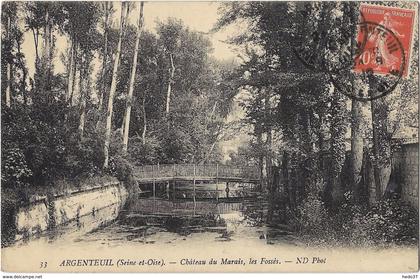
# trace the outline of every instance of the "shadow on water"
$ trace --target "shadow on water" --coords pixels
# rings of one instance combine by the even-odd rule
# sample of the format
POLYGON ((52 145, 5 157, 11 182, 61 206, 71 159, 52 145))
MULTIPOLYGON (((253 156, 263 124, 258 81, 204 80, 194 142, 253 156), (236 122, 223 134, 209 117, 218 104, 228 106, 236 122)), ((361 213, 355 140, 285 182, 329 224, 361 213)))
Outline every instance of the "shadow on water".
POLYGON ((269 206, 265 197, 256 193, 252 187, 248 185, 234 184, 230 185, 229 193, 225 193, 224 184, 206 184, 196 185, 196 189, 192 191, 192 186, 188 184, 171 185, 166 183, 161 185, 155 185, 154 192, 152 187, 143 187, 143 193, 130 197, 127 201, 113 225, 90 233, 94 242, 98 233, 106 239, 107 235, 117 235, 128 241, 133 241, 145 243, 168 242, 196 234, 216 234, 216 236, 205 241, 229 241, 243 238, 263 239, 269 244, 274 244, 278 238, 282 239, 291 234, 282 227, 267 225, 267 214, 269 206), (168 239, 161 237, 166 234, 168 239), (167 234, 172 234, 171 238, 167 234))
POLYGON ((133 242, 146 244, 163 243, 173 243, 190 239, 198 236, 204 245, 209 242, 242 241, 248 239, 268 244, 274 244, 278 242, 295 242, 292 234, 281 225, 267 224, 268 203, 267 198, 255 192, 251 185, 230 184, 229 194, 225 192, 224 185, 208 184, 197 185, 194 192, 191 185, 179 183, 175 188, 169 184, 155 185, 154 192, 151 185, 145 186, 140 194, 131 195, 119 203, 99 210, 93 215, 84 216, 75 221, 43 234, 41 238, 48 242, 62 241, 89 242, 105 245, 117 245, 122 242, 133 242))

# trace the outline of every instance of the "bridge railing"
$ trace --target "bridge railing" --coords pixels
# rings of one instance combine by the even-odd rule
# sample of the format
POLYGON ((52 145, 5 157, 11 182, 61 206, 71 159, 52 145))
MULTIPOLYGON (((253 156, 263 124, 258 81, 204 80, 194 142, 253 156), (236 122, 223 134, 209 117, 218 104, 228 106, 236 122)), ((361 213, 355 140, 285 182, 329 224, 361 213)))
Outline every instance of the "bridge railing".
POLYGON ((259 170, 255 167, 237 167, 221 165, 205 165, 183 164, 169 164, 167 165, 146 165, 135 168, 134 173, 135 176, 140 179, 161 178, 168 177, 199 177, 222 178, 231 178, 254 179, 259 179, 259 170))

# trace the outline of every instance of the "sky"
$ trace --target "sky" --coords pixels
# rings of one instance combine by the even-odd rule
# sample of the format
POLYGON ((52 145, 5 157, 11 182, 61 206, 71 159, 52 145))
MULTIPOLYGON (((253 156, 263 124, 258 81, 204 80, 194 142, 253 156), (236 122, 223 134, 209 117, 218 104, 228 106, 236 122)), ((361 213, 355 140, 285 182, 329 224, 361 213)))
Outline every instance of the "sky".
MULTIPOLYGON (((193 30, 208 33, 217 21, 218 17, 217 10, 220 4, 215 2, 159 2, 153 1, 144 3, 144 29, 154 32, 157 21, 164 21, 170 17, 181 19, 187 27, 193 30)), ((213 34, 208 34, 209 38, 212 43, 214 51, 211 55, 219 59, 233 59, 236 55, 228 44, 224 43, 223 40, 226 40, 234 30, 232 28, 222 31, 213 34)), ((35 61, 34 52, 34 44, 31 32, 26 32, 22 46, 22 50, 25 54, 30 75, 32 76, 34 72, 34 65, 35 61)), ((55 72, 60 73, 65 72, 64 66, 59 59, 62 52, 66 51, 67 46, 67 42, 65 37, 57 35, 56 47, 57 52, 54 59, 55 72)), ((131 10, 129 19, 132 24, 136 24, 138 17, 138 2, 131 10)), ((114 2, 115 11, 114 16, 115 21, 114 23, 117 28, 120 16, 120 2, 114 2)))

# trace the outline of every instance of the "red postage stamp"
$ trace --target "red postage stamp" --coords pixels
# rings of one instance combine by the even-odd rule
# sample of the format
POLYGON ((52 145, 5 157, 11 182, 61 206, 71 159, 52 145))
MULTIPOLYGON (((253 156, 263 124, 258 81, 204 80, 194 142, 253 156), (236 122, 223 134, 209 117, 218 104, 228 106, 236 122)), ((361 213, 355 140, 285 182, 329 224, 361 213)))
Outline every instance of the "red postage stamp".
POLYGON ((389 74, 399 75, 405 77, 408 73, 410 57, 411 45, 414 23, 416 14, 414 10, 404 9, 400 8, 361 4, 360 8, 361 16, 361 21, 357 39, 361 44, 362 51, 355 59, 354 71, 359 72, 369 70, 377 74, 389 74))

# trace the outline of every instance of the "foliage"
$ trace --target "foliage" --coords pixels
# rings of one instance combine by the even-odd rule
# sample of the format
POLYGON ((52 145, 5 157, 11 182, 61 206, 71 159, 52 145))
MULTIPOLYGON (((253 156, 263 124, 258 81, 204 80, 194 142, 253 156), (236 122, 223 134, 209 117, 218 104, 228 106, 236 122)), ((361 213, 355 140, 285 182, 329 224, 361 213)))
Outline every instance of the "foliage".
POLYGON ((24 156, 23 152, 18 148, 11 148, 2 154, 2 182, 4 187, 8 187, 4 184, 12 181, 16 182, 15 186, 18 187, 22 185, 26 179, 30 178, 32 174, 31 170, 29 169, 24 156))
POLYGON ((151 136, 146 139, 145 143, 142 142, 142 138, 138 137, 132 137, 130 140, 130 145, 127 153, 129 154, 130 160, 136 165, 144 165, 153 164, 159 161, 159 157, 158 150, 160 149, 161 143, 157 138, 151 136))
MULTIPOLYGON (((158 23, 156 33, 144 31, 141 36, 130 129, 129 150, 127 154, 121 153, 120 130, 126 105, 126 97, 134 50, 133 40, 135 29, 129 22, 124 29, 121 64, 118 73, 117 95, 114 102, 113 133, 111 149, 110 168, 102 171, 104 135, 103 111, 96 103, 98 94, 92 87, 92 61, 96 55, 105 60, 104 65, 111 64, 118 40, 118 30, 107 26, 107 45, 103 44, 102 34, 105 27, 103 23, 104 12, 100 3, 55 3, 29 2, 21 4, 3 2, 2 27, 11 23, 10 33, 2 33, 2 83, 6 78, 6 64, 12 62, 12 74, 15 78, 11 85, 12 107, 2 106, 2 184, 17 191, 21 188, 31 190, 58 187, 57 181, 77 181, 103 175, 108 172, 122 180, 133 184, 132 166, 170 162, 194 162, 220 160, 220 155, 217 143, 225 136, 225 119, 229 112, 232 101, 237 91, 229 87, 229 78, 235 65, 231 63, 218 61, 210 57, 211 47, 210 41, 201 33, 188 29, 181 21, 173 19, 158 23), (24 32, 31 32, 36 59, 34 76, 29 91, 27 84, 27 66, 20 48, 24 32), (61 58, 66 66, 67 74, 54 74, 55 41, 58 35, 68 38, 68 52, 64 52, 61 58), (165 115, 165 97, 170 65, 168 53, 172 54, 176 69, 173 84, 173 94, 170 117, 165 115), (20 29, 18 22, 23 15, 26 29, 20 29), (70 76, 70 68, 74 65, 73 82, 70 76), (44 37, 46 30, 50 30, 51 38, 44 37), (71 62, 71 51, 75 52, 75 61, 71 62), (42 47, 47 43, 51 44, 49 49, 42 47), (72 86, 73 95, 66 91, 72 86), (69 82, 79 83, 69 87, 69 82), (105 47, 109 54, 104 57, 105 47), (85 129, 80 133, 81 123, 85 129)), ((107 91, 111 81, 111 67, 105 67, 104 75, 100 74, 96 80, 97 90, 107 91)), ((112 22, 114 8, 111 6, 109 14, 112 22)), ((5 87, 3 82, 2 91, 3 97, 5 87)))
POLYGON ((418 232, 419 228, 418 221, 418 211, 413 208, 409 205, 397 199, 391 199, 382 201, 375 205, 365 214, 359 214, 352 220, 355 224, 360 223, 359 230, 364 232, 372 243, 385 243, 408 244, 418 242, 418 232))
POLYGON ((409 205, 397 199, 387 199, 381 201, 369 208, 361 205, 355 204, 351 192, 345 193, 345 200, 339 207, 334 210, 328 209, 319 197, 310 196, 294 211, 290 215, 291 219, 291 223, 304 240, 317 245, 344 245, 355 246, 388 245, 392 244, 399 245, 408 245, 417 243, 418 239, 418 212, 409 205))

